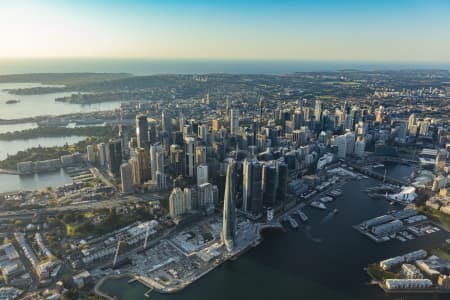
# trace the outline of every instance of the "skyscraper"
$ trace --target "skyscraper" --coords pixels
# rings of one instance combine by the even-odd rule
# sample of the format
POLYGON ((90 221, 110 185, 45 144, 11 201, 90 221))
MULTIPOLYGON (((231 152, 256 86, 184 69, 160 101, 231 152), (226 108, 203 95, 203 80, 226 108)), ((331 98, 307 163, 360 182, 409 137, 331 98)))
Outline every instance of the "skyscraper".
POLYGON ((143 148, 137 148, 135 149, 136 155, 137 160, 138 160, 140 176, 139 174, 140 181, 139 184, 151 178, 150 177, 149 158, 148 151, 143 148))
POLYGON ((88 145, 87 148, 87 157, 88 161, 94 163, 96 158, 95 154, 94 147, 93 145, 88 145))
POLYGON ((316 99, 315 104, 314 114, 316 122, 320 124, 322 118, 322 114, 324 106, 322 101, 321 100, 317 100, 316 99))
POLYGON ((232 135, 235 135, 239 133, 239 110, 238 108, 234 108, 232 109, 231 110, 230 127, 230 131, 232 135))
POLYGON ((184 197, 184 193, 179 187, 173 189, 169 197, 169 212, 171 217, 174 218, 183 214, 186 212, 184 197))
POLYGON ((186 137, 184 143, 185 141, 185 153, 186 157, 185 161, 186 165, 185 172, 186 172, 186 176, 191 177, 193 177, 195 173, 195 139, 192 137, 186 137))
POLYGON ((168 144, 170 147, 170 144, 172 136, 172 128, 171 117, 164 111, 163 110, 161 117, 162 130, 165 136, 167 136, 169 140, 168 139, 168 144))
POLYGON ((120 174, 120 166, 122 163, 122 157, 121 140, 119 139, 111 139, 108 144, 108 166, 110 173, 114 175, 115 176, 119 176, 120 174))
POLYGON ((197 166, 197 185, 199 186, 203 184, 208 182, 208 165, 204 164, 201 164, 197 166))
POLYGON ((257 214, 261 212, 262 206, 262 180, 261 165, 256 159, 250 160, 245 159, 243 166, 243 211, 249 212, 253 214, 257 214))
POLYGON ((346 146, 346 142, 347 140, 345 136, 344 135, 340 135, 335 137, 335 142, 333 143, 337 146, 338 150, 337 156, 340 158, 345 158, 347 153, 346 146))
POLYGON ((235 201, 236 189, 236 170, 234 161, 230 161, 228 164, 224 197, 223 221, 222 240, 226 247, 228 251, 232 251, 234 246, 236 230, 236 205, 235 201))
POLYGON ((122 144, 121 146, 122 148, 122 155, 124 158, 129 156, 128 139, 129 141, 128 126, 124 125, 125 124, 120 124, 119 127, 119 136, 121 140, 122 144))
POLYGON ((129 163, 131 167, 132 171, 133 184, 136 185, 138 185, 142 183, 140 167, 138 158, 134 157, 133 157, 129 159, 129 163))
POLYGON ((164 173, 163 162, 164 164, 163 157, 163 149, 161 143, 156 143, 151 145, 150 150, 150 157, 151 177, 153 182, 156 183, 157 177, 157 171, 161 172, 159 173, 164 173))
POLYGON ((137 115, 136 118, 136 128, 137 146, 142 148, 147 149, 149 148, 148 133, 148 125, 147 116, 143 115, 137 115))
POLYGON ((131 167, 128 163, 123 163, 120 168, 121 176, 121 183, 122 193, 124 193, 128 194, 133 192, 133 179, 131 167))
POLYGON ((99 164, 102 166, 104 166, 106 162, 106 145, 105 143, 101 143, 97 145, 98 155, 99 164))

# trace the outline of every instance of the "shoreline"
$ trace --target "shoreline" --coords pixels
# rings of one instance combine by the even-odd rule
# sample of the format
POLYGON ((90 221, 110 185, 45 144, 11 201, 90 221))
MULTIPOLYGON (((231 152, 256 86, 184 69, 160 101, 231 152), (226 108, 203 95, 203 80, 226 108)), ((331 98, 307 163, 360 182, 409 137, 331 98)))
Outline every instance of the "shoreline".
POLYGON ((116 298, 101 291, 102 285, 108 280, 120 279, 126 277, 130 277, 134 281, 138 281, 151 291, 154 291, 163 294, 172 294, 180 292, 190 285, 197 281, 220 266, 229 261, 233 261, 237 259, 248 251, 260 245, 264 240, 262 235, 262 231, 272 229, 277 229, 281 230, 283 227, 280 222, 273 224, 262 224, 258 229, 258 237, 249 244, 228 255, 218 263, 211 266, 191 280, 182 283, 175 287, 161 287, 159 283, 154 282, 151 278, 135 274, 127 273, 116 275, 107 275, 101 278, 96 284, 93 291, 96 295, 104 297, 109 300, 115 300, 116 298))

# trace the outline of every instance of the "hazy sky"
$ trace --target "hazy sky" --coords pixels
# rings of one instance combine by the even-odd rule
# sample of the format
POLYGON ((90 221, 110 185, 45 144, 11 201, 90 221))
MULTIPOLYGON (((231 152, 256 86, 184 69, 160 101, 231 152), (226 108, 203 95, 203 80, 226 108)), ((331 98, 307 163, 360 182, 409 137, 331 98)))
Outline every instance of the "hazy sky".
POLYGON ((262 1, 230 1, 148 0, 144 1, 88 0, 67 1, 63 0, 0 0, 0 58, 29 57, 72 57, 202 59, 341 60, 400 61, 450 61, 450 0, 368 0, 262 1))

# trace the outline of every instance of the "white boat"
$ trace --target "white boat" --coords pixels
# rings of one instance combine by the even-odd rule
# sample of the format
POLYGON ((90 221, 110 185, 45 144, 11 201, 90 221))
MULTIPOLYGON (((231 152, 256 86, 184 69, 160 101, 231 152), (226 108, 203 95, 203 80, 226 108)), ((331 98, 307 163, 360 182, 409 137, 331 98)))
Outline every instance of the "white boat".
POLYGON ((328 209, 327 208, 322 202, 316 201, 312 201, 310 204, 310 206, 316 208, 324 210, 328 209))
POLYGON ((325 197, 321 197, 319 200, 324 203, 332 202, 334 199, 332 197, 328 196, 323 196, 325 197))
POLYGON ((295 220, 295 219, 290 216, 288 216, 287 219, 290 224, 290 225, 293 229, 297 229, 299 226, 299 225, 295 220))
POLYGON ((308 220, 308 218, 302 211, 298 210, 298 212, 297 212, 302 222, 307 222, 308 220))

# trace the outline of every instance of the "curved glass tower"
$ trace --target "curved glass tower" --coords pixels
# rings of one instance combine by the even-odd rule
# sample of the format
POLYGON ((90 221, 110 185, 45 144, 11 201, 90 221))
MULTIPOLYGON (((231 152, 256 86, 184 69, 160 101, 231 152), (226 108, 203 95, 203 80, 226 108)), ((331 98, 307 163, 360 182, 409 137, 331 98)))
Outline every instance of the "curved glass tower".
POLYGON ((236 229, 236 204, 235 200, 236 188, 236 170, 234 161, 230 161, 228 165, 227 172, 226 183, 224 195, 223 225, 222 235, 222 239, 228 251, 232 251, 234 245, 236 229))

